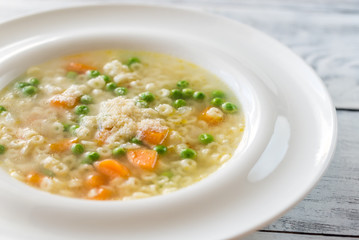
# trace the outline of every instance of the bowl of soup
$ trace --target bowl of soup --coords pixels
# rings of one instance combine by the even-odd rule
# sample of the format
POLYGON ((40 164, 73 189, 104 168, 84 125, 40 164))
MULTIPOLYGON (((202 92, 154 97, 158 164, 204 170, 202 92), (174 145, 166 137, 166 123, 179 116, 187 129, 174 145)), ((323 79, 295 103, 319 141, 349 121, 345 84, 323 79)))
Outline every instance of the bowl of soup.
POLYGON ((317 77, 303 62, 280 44, 248 27, 203 13, 160 7, 115 5, 117 6, 91 6, 51 11, 0 24, 0 30, 10 33, 0 41, 0 180, 2 219, 11 219, 1 231, 8 236, 20 239, 23 233, 30 237, 46 238, 56 236, 60 239, 166 239, 221 239, 245 234, 274 219, 302 198, 319 178, 328 162, 332 148, 316 148, 332 132, 316 127, 324 124, 317 119, 327 119, 329 130, 333 123, 326 93, 317 77), (271 51, 281 52, 276 61, 269 61, 271 51), (35 27, 30 32, 25 28, 30 20, 35 27), (303 141, 309 133, 315 133, 312 139, 303 141), (299 86, 309 80, 304 90, 299 86), (310 109, 310 115, 299 114, 310 109), (124 21, 130 17, 137 16, 131 21, 124 21), (302 99, 301 105, 297 104, 298 97, 302 99), (309 161, 298 161, 299 156, 309 161), (288 58, 293 65, 286 66, 288 58), (237 29, 239 33, 234 33, 229 29, 237 29), (59 23, 56 29, 51 23, 59 23))

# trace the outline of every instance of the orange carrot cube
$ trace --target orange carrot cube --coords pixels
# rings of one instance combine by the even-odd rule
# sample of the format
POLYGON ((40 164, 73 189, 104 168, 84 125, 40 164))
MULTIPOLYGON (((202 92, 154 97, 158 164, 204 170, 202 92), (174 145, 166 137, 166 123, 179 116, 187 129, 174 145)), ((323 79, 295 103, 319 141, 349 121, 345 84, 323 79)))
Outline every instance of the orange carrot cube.
POLYGON ((95 173, 88 175, 86 178, 85 183, 87 187, 94 188, 99 187, 105 184, 106 182, 106 178, 104 176, 97 173, 95 173))
POLYGON ((94 200, 106 200, 110 199, 112 195, 112 191, 110 189, 102 187, 99 188, 91 189, 89 199, 94 200))
POLYGON ((224 115, 223 117, 223 113, 220 109, 213 107, 208 107, 202 111, 199 117, 199 119, 204 121, 211 125, 216 125, 223 121, 224 115))
POLYGON ((141 131, 140 134, 140 140, 141 140, 145 143, 151 145, 157 145, 163 143, 163 142, 167 136, 169 131, 168 129, 161 130, 157 130, 147 129, 148 130, 141 131))
POLYGON ((26 181, 30 184, 35 186, 39 186, 44 176, 43 175, 36 172, 32 172, 28 173, 26 177, 26 181))
POLYGON ((70 149, 71 145, 74 143, 78 142, 78 139, 76 138, 72 139, 65 139, 58 142, 52 143, 50 145, 50 150, 53 152, 64 152, 70 149))
POLYGON ((78 101, 78 99, 74 97, 70 97, 59 94, 58 94, 50 98, 50 105, 54 107, 70 108, 74 108, 76 105, 78 101))
POLYGON ((133 149, 128 151, 127 152, 127 157, 132 164, 139 167, 143 169, 149 170, 153 170, 155 168, 157 160, 157 153, 155 150, 145 149, 133 149))
POLYGON ((84 73, 89 70, 93 70, 97 69, 92 66, 76 62, 71 62, 67 65, 66 69, 69 71, 73 71, 79 73, 84 73))
POLYGON ((94 165, 97 171, 100 173, 113 179, 118 177, 127 178, 130 176, 130 172, 128 168, 124 165, 113 159, 106 159, 104 160, 95 162, 94 165))

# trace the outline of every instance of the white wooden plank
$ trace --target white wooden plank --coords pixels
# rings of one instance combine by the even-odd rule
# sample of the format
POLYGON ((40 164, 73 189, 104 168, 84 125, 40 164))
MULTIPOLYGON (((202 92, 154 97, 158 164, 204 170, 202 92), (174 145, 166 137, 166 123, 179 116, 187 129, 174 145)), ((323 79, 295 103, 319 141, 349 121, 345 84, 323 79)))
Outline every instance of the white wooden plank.
POLYGON ((339 128, 338 143, 335 155, 326 173, 318 184, 305 199, 283 217, 264 229, 268 230, 295 232, 302 232, 324 234, 331 234, 359 236, 359 112, 338 111, 339 128))
POLYGON ((300 4, 288 6, 288 4, 283 6, 266 4, 261 7, 251 5, 232 7, 229 9, 225 7, 217 9, 211 12, 217 13, 250 25, 267 33, 291 48, 295 52, 303 58, 318 74, 324 81, 332 97, 337 108, 346 108, 359 109, 359 56, 358 58, 359 46, 358 42, 359 36, 359 20, 358 7, 359 3, 352 4, 352 8, 333 5, 327 4, 311 4, 305 8, 306 4, 300 4))
POLYGON ((326 236, 316 235, 296 234, 287 233, 283 233, 263 232, 257 232, 243 238, 235 238, 231 240, 344 240, 342 239, 349 240, 354 240, 359 238, 345 237, 326 236))

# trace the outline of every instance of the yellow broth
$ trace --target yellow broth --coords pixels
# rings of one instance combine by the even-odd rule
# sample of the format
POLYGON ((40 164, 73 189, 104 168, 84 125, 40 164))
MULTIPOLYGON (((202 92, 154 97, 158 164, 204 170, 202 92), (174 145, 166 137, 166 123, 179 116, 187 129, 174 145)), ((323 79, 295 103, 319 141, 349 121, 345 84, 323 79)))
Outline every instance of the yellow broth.
POLYGON ((70 197, 99 200, 127 200, 165 194, 190 185, 206 177, 225 163, 232 155, 241 140, 244 124, 244 118, 239 105, 230 90, 213 74, 193 64, 174 57, 157 53, 116 50, 90 52, 59 58, 31 68, 0 92, 0 164, 10 175, 32 186, 48 192, 70 197))

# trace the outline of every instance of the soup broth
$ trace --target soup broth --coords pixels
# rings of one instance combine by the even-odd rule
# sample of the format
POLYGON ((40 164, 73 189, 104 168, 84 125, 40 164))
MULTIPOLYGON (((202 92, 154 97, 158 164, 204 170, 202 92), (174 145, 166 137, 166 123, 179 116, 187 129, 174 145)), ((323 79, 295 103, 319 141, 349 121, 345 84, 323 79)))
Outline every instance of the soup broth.
POLYGON ((39 189, 64 196, 96 200, 124 200, 148 197, 168 193, 190 185, 204 178, 220 167, 229 159, 240 142, 244 128, 244 117, 239 104, 229 89, 213 74, 193 64, 171 56, 157 53, 115 50, 89 52, 60 58, 30 68, 0 92, 0 164, 11 176, 39 189))

